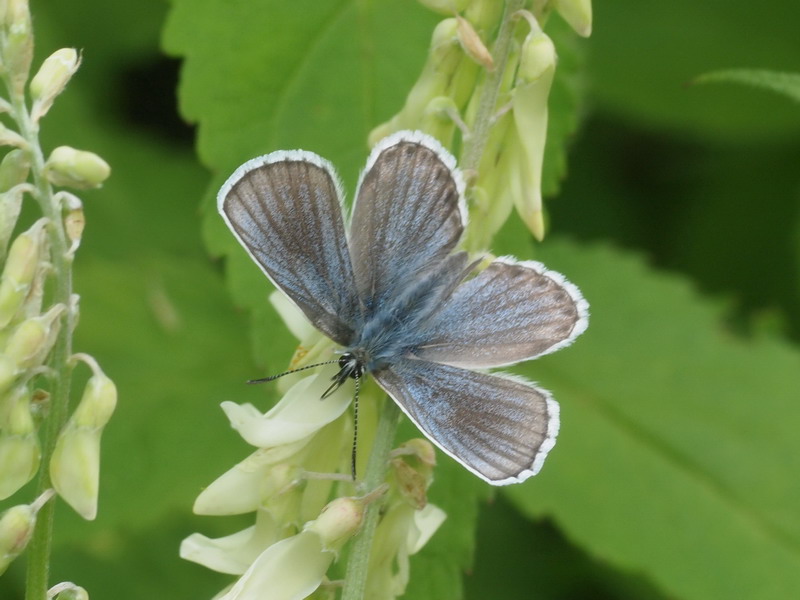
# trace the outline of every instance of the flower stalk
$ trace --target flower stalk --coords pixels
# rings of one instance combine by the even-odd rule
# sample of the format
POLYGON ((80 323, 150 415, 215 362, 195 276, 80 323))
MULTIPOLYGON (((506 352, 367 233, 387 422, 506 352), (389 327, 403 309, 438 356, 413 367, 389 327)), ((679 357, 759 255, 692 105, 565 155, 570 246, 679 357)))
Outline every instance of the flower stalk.
MULTIPOLYGON (((374 501, 367 506, 362 528, 355 540, 349 556, 342 600, 359 600, 363 598, 367 580, 370 555, 373 539, 378 522, 381 501, 374 501)), ((372 447, 364 480, 362 484, 364 491, 369 492, 375 489, 385 481, 389 462, 389 456, 393 446, 400 415, 399 406, 389 398, 385 397, 379 410, 379 420, 374 443, 372 447)))
MULTIPOLYGON (((37 497, 47 499, 62 490, 52 490, 51 463, 57 440, 69 418, 69 396, 73 366, 72 338, 77 318, 77 296, 72 293, 72 265, 83 227, 81 201, 69 192, 54 192, 54 186, 67 186, 77 190, 98 187, 109 174, 108 164, 94 154, 63 146, 46 157, 39 140, 40 122, 76 71, 80 61, 75 49, 60 49, 45 60, 31 81, 30 70, 33 53, 33 38, 28 0, 13 0, 0 17, 0 75, 8 95, 0 103, 14 124, 0 130, 0 144, 13 146, 0 163, 0 253, 5 261, 0 287, 0 425, 0 480, 4 481, 2 497, 10 497, 38 472, 37 497), (34 198, 43 216, 11 242, 26 197, 34 198), (44 417, 33 419, 34 411, 44 417)), ((27 551, 26 600, 44 600, 48 594, 49 565, 54 521, 54 501, 37 502, 31 533, 21 551, 27 551)), ((99 455, 79 464, 71 457, 65 459, 75 478, 85 478, 88 471, 95 481, 99 455)), ((96 505, 96 489, 86 503, 96 505)), ((83 418, 96 421, 94 414, 85 414, 83 418)), ((94 518, 88 509, 83 516, 94 518)), ((112 407, 103 414, 109 418, 112 407)))

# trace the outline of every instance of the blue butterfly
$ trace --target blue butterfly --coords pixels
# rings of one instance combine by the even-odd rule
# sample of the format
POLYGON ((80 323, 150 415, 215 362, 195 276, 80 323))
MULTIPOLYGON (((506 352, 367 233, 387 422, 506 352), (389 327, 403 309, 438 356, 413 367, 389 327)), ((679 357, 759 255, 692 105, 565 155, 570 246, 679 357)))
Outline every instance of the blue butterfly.
POLYGON ((519 482, 537 473, 554 444, 559 427, 559 406, 549 393, 516 376, 479 371, 513 364, 555 351, 571 343, 588 326, 588 306, 577 287, 539 263, 498 257, 480 272, 465 252, 455 252, 467 222, 463 180, 453 158, 436 140, 422 133, 405 131, 387 137, 373 149, 359 182, 348 233, 345 226, 342 187, 331 163, 307 151, 279 151, 249 161, 238 168, 218 192, 218 209, 231 231, 272 282, 295 303, 317 329, 344 348, 332 389, 351 379, 369 374, 432 442, 471 471, 495 486, 519 482))

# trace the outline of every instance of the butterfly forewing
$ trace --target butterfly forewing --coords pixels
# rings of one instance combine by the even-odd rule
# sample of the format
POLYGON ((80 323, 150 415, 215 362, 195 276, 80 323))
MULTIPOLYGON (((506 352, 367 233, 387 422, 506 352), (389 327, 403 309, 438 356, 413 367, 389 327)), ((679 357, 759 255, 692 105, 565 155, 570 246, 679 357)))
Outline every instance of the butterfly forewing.
POLYGON ((507 259, 498 259, 475 277, 461 284, 443 306, 428 323, 428 331, 422 334, 424 341, 413 353, 420 358, 466 368, 487 368, 507 365, 548 353, 569 343, 587 327, 588 307, 577 289, 559 274, 544 268, 541 264, 531 262, 517 263, 507 259))
POLYGON ((463 231, 464 222, 461 180, 451 156, 443 150, 435 140, 417 132, 403 132, 385 139, 373 151, 358 188, 350 231, 350 244, 358 289, 368 310, 380 310, 387 300, 397 295, 420 273, 440 261, 454 249, 463 231))
POLYGON ((519 482, 538 472, 547 454, 554 444, 559 425, 558 406, 547 392, 517 379, 506 376, 484 374, 421 360, 401 359, 394 364, 374 374, 377 381, 422 431, 444 451, 482 478, 495 485, 519 482))
POLYGON ((348 344, 361 321, 354 276, 346 239, 340 202, 340 192, 335 173, 326 161, 311 152, 276 152, 247 162, 235 172, 221 190, 218 198, 219 210, 236 237, 271 280, 299 307, 316 327, 339 344, 348 344))

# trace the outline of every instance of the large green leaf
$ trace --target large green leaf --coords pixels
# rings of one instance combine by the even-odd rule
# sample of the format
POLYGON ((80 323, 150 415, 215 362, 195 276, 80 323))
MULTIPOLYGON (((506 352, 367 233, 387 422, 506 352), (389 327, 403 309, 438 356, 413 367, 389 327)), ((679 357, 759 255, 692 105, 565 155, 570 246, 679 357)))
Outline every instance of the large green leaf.
MULTIPOLYGON (((685 282, 673 277, 649 273, 641 261, 604 247, 585 247, 554 240, 536 256, 578 282, 593 307, 589 331, 570 348, 526 366, 521 371, 554 390, 562 404, 562 428, 559 441, 542 474, 534 482, 504 490, 520 509, 533 516, 551 515, 572 540, 598 556, 622 568, 645 573, 669 595, 682 598, 787 598, 800 588, 800 488, 795 477, 800 465, 800 405, 796 402, 800 381, 800 353, 777 341, 744 342, 722 329, 719 309, 699 299, 685 282)), ((503 249, 525 253, 525 245, 506 243, 503 249)))

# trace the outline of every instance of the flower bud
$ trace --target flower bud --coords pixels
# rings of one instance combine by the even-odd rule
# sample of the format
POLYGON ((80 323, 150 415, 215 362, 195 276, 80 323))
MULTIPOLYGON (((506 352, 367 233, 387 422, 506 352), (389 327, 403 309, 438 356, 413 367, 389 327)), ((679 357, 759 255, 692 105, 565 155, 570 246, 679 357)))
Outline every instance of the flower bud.
POLYGON ((102 431, 109 420, 116 405, 117 395, 115 384, 97 368, 87 383, 80 403, 59 435, 50 464, 50 473, 54 488, 65 501, 85 519, 92 520, 96 517, 99 484, 100 446, 102 431))
POLYGON ((24 551, 32 536, 36 521, 36 511, 31 505, 18 505, 5 510, 0 517, 0 576, 4 573, 13 560, 24 551))
POLYGON ((470 22, 462 17, 458 16, 457 21, 458 25, 457 29, 457 33, 459 41, 466 54, 477 63, 489 71, 494 70, 494 62, 491 54, 470 22))
POLYGON ((58 319, 65 309, 62 305, 56 305, 44 315, 27 319, 17 326, 7 342, 5 354, 15 360, 19 368, 28 369, 42 364, 53 345, 58 332, 60 323, 58 319))
POLYGON ((48 598, 54 598, 54 600, 89 600, 88 592, 82 587, 69 582, 65 582, 56 586, 55 586, 48 591, 48 598))
POLYGON ((98 187, 110 176, 110 167, 103 159, 96 154, 91 152, 78 150, 68 146, 60 146, 53 150, 45 165, 45 172, 49 181, 55 185, 64 186, 80 189, 88 189, 98 187))
POLYGON ((19 148, 25 148, 28 146, 28 142, 17 132, 0 123, 0 146, 15 146, 19 148))
POLYGON ((5 394, 12 386, 19 371, 16 361, 4 354, 0 354, 0 394, 5 394))
POLYGON ((76 50, 71 48, 62 48, 51 55, 44 61, 39 70, 30 82, 29 88, 32 101, 31 119, 37 121, 48 112, 56 97, 62 92, 73 75, 77 70, 80 63, 80 58, 76 50))
POLYGON ((41 451, 39 442, 30 408, 30 392, 25 388, 21 388, 12 393, 4 412, 2 427, 0 431, 0 499, 5 499, 13 494, 34 477, 37 472, 41 456, 41 451))
POLYGON ((324 507, 320 515, 317 519, 306 526, 305 530, 316 532, 319 536, 325 550, 337 552, 343 544, 357 533, 363 520, 365 509, 364 502, 356 498, 342 497, 334 500, 324 507))
POLYGON ((5 18, 6 35, 2 45, 2 64, 9 75, 13 94, 21 97, 24 93, 24 87, 28 77, 33 51, 33 38, 28 0, 7 0, 5 18))
POLYGON ((0 191, 9 191, 15 186, 26 181, 30 170, 30 157, 28 153, 20 149, 12 149, 5 155, 0 163, 0 191))
POLYGON ((18 236, 12 245, 1 277, 10 279, 19 284, 29 284, 33 279, 38 261, 44 234, 43 230, 45 219, 40 219, 28 230, 18 236))
POLYGON ((592 7, 591 0, 555 0, 555 9, 561 16, 572 28, 577 33, 583 37, 590 37, 592 30, 592 7))
POLYGON ((5 327, 14 317, 23 303, 36 273, 44 238, 44 228, 45 219, 40 219, 27 231, 19 235, 11 245, 0 282, 0 328, 5 327))
POLYGON ((23 185, 19 185, 6 192, 0 192, 0 258, 4 258, 6 253, 7 246, 15 228, 19 215, 21 211, 24 189, 23 185))
POLYGON ((542 169, 546 139, 548 116, 548 98, 555 70, 556 60, 555 48, 551 40, 530 17, 532 30, 523 44, 517 78, 517 86, 514 91, 513 112, 515 126, 521 151, 522 162, 519 169, 520 184, 514 196, 514 202, 520 216, 537 239, 541 240, 544 236, 541 187, 542 179, 542 169))

